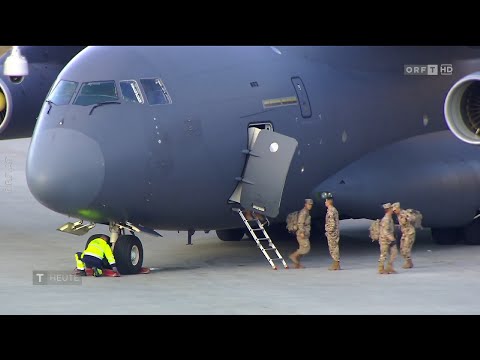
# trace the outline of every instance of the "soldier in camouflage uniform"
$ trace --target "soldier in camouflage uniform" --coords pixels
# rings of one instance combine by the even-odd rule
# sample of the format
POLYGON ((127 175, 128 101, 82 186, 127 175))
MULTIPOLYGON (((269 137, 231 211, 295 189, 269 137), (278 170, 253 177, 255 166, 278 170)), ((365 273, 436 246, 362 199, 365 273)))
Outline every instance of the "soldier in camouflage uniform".
POLYGON ((293 253, 288 257, 293 261, 295 269, 305 268, 300 262, 300 258, 305 255, 309 253, 310 249, 310 242, 309 240, 311 228, 311 220, 310 211, 313 205, 313 199, 305 199, 305 206, 300 210, 298 215, 296 236, 299 244, 299 248, 293 253))
POLYGON ((392 217, 393 211, 392 204, 388 203, 382 205, 385 210, 385 215, 382 219, 380 223, 380 232, 379 236, 380 250, 380 254, 378 270, 379 274, 386 274, 384 273, 392 274, 396 273, 393 267, 393 262, 397 256, 398 252, 396 245, 396 241, 394 233, 394 225, 392 217), (387 257, 390 253, 390 257, 386 267, 384 270, 384 264, 387 257))
POLYGON ((340 270, 339 241, 339 217, 337 209, 333 206, 333 197, 331 193, 326 193, 325 200, 325 205, 327 208, 325 223, 325 233, 328 243, 330 254, 333 260, 332 264, 329 268, 329 270, 340 270))
POLYGON ((393 210, 397 216, 398 222, 399 222, 402 234, 400 242, 400 251, 405 260, 405 262, 402 267, 405 269, 413 268, 413 263, 411 259, 411 252, 412 248, 415 238, 416 233, 415 228, 412 223, 410 216, 407 211, 401 209, 399 202, 393 204, 393 210))

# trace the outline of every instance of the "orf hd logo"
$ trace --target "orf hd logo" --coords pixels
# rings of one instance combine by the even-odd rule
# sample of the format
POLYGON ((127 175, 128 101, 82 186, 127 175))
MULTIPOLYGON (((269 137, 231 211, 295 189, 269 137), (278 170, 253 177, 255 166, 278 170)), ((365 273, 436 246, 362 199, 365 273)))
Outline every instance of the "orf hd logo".
POLYGON ((443 64, 439 65, 435 64, 430 64, 426 65, 404 65, 404 75, 453 75, 453 66, 450 64, 443 64))
POLYGON ((440 74, 443 75, 452 75, 453 73, 453 68, 452 64, 441 64, 440 67, 440 74))

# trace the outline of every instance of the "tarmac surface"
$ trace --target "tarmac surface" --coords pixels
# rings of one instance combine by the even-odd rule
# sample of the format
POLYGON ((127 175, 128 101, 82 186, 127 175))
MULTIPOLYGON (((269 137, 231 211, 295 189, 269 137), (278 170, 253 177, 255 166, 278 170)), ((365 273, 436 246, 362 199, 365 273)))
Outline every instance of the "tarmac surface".
MULTIPOLYGON (((400 256, 394 265, 399 274, 377 275, 378 243, 372 243, 368 237, 369 220, 342 220, 340 249, 342 270, 334 272, 326 270, 331 263, 326 242, 323 238, 312 236, 312 252, 303 258, 306 269, 272 269, 254 242, 246 238, 239 242, 221 242, 212 231, 208 234, 197 232, 193 237, 193 245, 187 246, 187 232, 160 232, 164 237, 159 239, 146 235, 140 235, 145 252, 144 265, 154 269, 150 274, 123 276, 119 278, 81 278, 80 282, 71 281, 66 275, 75 267, 74 253, 83 250, 87 238, 94 233, 106 233, 108 227, 100 225, 83 237, 61 233, 55 228, 72 219, 51 211, 39 204, 29 192, 25 178, 25 162, 30 139, 0 141, 0 195, 1 235, 0 266, 0 314, 350 314, 480 314, 480 304, 476 299, 480 294, 480 247, 464 245, 441 246, 433 244, 428 229, 419 231, 413 252, 414 269, 401 269, 403 261, 400 256), (34 285, 34 271, 49 271, 49 276, 58 275, 56 285, 34 285)), ((296 247, 296 241, 293 237, 274 240, 285 259, 296 247)))

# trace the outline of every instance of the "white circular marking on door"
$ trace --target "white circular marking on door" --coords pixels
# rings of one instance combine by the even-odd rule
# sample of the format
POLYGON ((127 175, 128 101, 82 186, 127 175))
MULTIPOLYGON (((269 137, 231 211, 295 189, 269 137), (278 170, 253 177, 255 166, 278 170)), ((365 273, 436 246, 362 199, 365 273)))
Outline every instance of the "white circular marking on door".
POLYGON ((278 143, 275 142, 271 144, 269 148, 272 153, 273 153, 277 152, 279 147, 278 143))
POLYGON ((303 166, 301 169, 301 173, 303 173, 305 170, 303 166))
POLYGON ((163 142, 159 139, 158 142, 160 144, 163 142))
POLYGON ((347 133, 346 132, 345 130, 342 135, 342 142, 345 143, 347 141, 348 137, 347 133))

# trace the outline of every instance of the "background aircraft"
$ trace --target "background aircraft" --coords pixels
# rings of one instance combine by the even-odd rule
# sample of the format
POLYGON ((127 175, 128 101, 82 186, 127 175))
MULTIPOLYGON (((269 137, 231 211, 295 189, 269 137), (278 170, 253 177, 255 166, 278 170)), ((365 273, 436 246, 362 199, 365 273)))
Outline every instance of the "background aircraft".
POLYGON ((0 46, 0 91, 0 140, 5 139, 25 138, 31 136, 41 107, 50 88, 56 78, 68 61, 85 47, 79 46, 20 46, 21 53, 29 62, 29 75, 24 77, 9 77, 4 75, 3 69, 5 60, 10 54, 11 46, 0 46))
MULTIPOLYGON (((325 216, 320 192, 333 191, 342 218, 376 218, 382 216, 382 202, 400 201, 404 207, 416 208, 424 214, 424 225, 432 228, 433 239, 442 244, 462 239, 476 244, 480 198, 476 190, 480 184, 479 148, 456 139, 447 126, 443 112, 446 95, 459 79, 479 69, 480 50, 466 47, 88 47, 72 59, 60 74, 41 111, 32 140, 27 165, 27 181, 32 194, 44 205, 57 212, 96 223, 109 224, 113 239, 120 235, 114 249, 124 259, 128 271, 134 271, 142 262, 141 244, 135 236, 124 235, 126 230, 151 232, 155 229, 184 230, 216 230, 222 240, 239 240, 244 234, 241 221, 231 207, 241 206, 270 216, 273 223, 284 221, 286 214, 301 207, 305 197, 315 198, 314 217, 321 220, 325 216), (430 64, 437 65, 438 75, 419 75, 430 64), (408 64, 419 65, 417 77, 408 74, 408 64)), ((479 93, 474 78, 451 100, 454 116, 447 116, 449 127, 459 126, 465 136, 475 136, 475 105, 479 93)))

